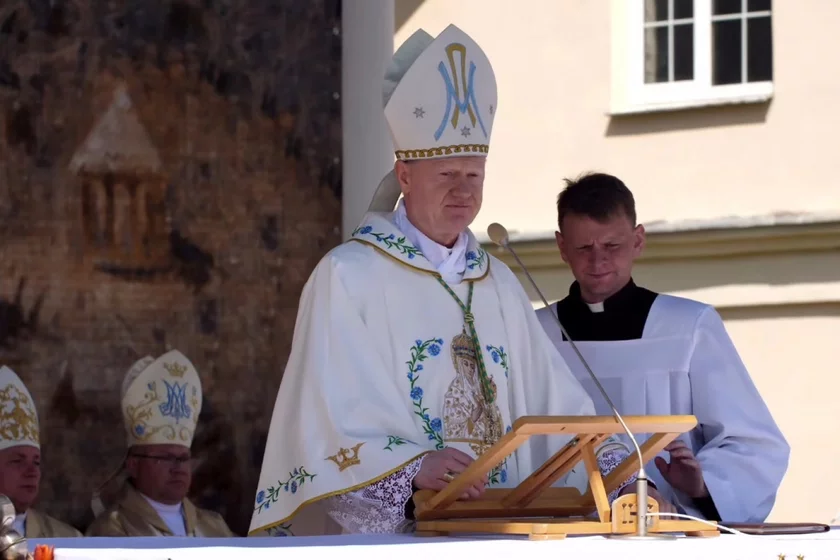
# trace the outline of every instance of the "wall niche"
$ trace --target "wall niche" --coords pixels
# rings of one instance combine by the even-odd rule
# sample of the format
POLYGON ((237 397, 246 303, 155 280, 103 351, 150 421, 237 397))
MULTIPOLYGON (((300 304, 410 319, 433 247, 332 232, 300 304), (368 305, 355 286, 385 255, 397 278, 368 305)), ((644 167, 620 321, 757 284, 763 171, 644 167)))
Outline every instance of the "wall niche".
POLYGON ((167 181, 159 154, 135 110, 126 87, 122 85, 115 90, 111 104, 99 118, 72 158, 69 167, 75 177, 75 185, 80 191, 81 208, 77 212, 83 234, 85 256, 92 259, 95 267, 102 270, 134 271, 138 273, 163 272, 170 267, 169 237, 166 202, 167 181))

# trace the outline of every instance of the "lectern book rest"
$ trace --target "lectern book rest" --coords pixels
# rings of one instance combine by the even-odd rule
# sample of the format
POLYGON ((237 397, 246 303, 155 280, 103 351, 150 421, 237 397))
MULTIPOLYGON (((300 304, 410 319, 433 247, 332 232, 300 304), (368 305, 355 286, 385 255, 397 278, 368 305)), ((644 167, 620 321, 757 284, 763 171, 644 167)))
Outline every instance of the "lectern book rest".
MULTIPOLYGON (((626 433, 620 423, 613 416, 530 416, 517 419, 511 430, 441 491, 420 490, 414 495, 416 527, 418 535, 476 534, 526 535, 533 539, 562 538, 568 535, 614 535, 636 533, 637 506, 635 494, 626 494, 610 504, 607 495, 639 469, 637 454, 631 454, 605 478, 601 474, 594 450, 610 435, 626 433), (544 435, 569 435, 571 440, 515 488, 486 490, 480 499, 466 501, 457 500, 468 487, 479 480, 532 437, 544 435), (576 488, 555 488, 551 486, 582 461, 590 484, 583 495, 576 488)), ((640 448, 645 465, 671 442, 697 425, 695 416, 624 416, 624 421, 633 434, 649 434, 640 448)), ((719 529, 712 523, 657 516, 659 507, 655 499, 647 498, 647 533, 680 533, 690 536, 719 536, 719 529)))

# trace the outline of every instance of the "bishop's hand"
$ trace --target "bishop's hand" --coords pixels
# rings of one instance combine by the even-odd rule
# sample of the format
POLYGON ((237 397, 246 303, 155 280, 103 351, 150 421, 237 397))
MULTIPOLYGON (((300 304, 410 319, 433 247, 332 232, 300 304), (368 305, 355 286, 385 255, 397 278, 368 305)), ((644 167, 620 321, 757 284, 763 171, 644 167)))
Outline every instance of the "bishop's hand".
MULTIPOLYGON (((453 448, 445 448, 445 449, 429 453, 423 460, 421 467, 413 480, 415 488, 439 491, 445 488, 455 477, 466 469, 474 460, 470 455, 453 448)), ((474 499, 480 497, 484 492, 489 481, 486 475, 479 482, 468 487, 460 499, 474 499)))
POLYGON ((674 488, 682 492, 692 499, 704 498, 709 496, 709 492, 704 481, 701 467, 690 448, 683 441, 675 440, 664 448, 670 455, 670 463, 659 457, 655 457, 655 464, 665 480, 674 488))

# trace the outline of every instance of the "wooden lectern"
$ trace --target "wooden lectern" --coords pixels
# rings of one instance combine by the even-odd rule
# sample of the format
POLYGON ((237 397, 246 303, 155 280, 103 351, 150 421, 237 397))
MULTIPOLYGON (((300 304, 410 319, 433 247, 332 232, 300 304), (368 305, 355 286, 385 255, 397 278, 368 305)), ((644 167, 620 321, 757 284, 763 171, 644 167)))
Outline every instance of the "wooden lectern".
MULTIPOLYGON (((477 533, 501 535, 526 535, 533 539, 562 538, 568 535, 614 535, 636 533, 636 494, 624 495, 610 504, 607 495, 640 469, 635 451, 607 476, 602 477, 595 454, 595 448, 611 435, 626 433, 620 424, 613 416, 531 416, 518 419, 511 430, 441 491, 421 490, 414 494, 417 535, 436 536, 457 533, 477 533), (467 487, 479 480, 529 439, 541 435, 570 435, 573 439, 514 489, 487 489, 479 500, 458 501, 467 487), (574 488, 554 488, 550 487, 582 461, 588 474, 589 488, 584 495, 574 488)), ((662 449, 680 435, 693 429, 697 423, 695 416, 625 416, 624 421, 633 434, 651 434, 640 447, 645 465, 652 460, 662 449)), ((688 536, 719 536, 716 524, 654 516, 648 517, 647 533, 683 533, 688 536)), ((652 498, 648 498, 647 509, 650 514, 658 513, 658 503, 652 498)))

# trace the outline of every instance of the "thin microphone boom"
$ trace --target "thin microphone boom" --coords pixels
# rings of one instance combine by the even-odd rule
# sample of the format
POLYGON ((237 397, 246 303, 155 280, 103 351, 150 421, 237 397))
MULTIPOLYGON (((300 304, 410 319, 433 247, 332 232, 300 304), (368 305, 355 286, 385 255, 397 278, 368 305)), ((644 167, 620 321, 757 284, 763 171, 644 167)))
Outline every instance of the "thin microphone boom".
POLYGON ((487 229, 488 235, 493 242, 510 252, 547 308, 559 327, 563 335, 567 340, 607 403, 610 407, 615 418, 620 424, 632 442, 640 465, 637 476, 636 486, 637 502, 637 531, 633 538, 661 538, 665 535, 648 535, 647 530, 647 518, 648 481, 644 466, 644 462, 641 450, 636 438, 624 421, 621 415, 582 354, 562 324, 555 309, 551 307, 527 269, 509 243, 509 237, 506 228, 498 223, 492 223, 487 229))

